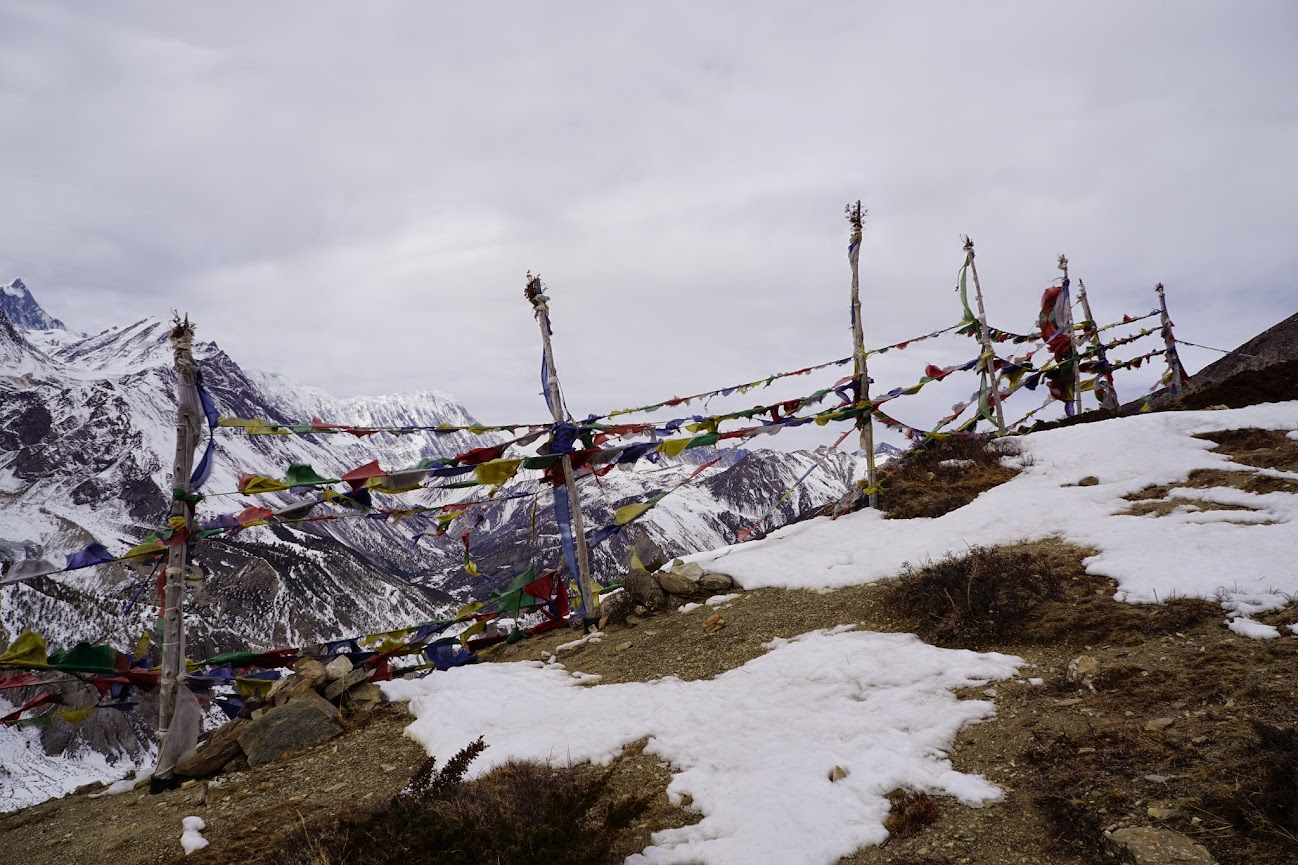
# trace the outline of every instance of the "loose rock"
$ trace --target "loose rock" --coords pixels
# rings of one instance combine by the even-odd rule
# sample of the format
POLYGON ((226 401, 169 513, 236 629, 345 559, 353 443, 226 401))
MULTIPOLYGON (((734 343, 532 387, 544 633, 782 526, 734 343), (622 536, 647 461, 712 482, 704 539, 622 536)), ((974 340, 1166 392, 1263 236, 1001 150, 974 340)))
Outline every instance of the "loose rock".
POLYGON ((326 681, 331 683, 341 678, 353 669, 353 665, 348 657, 344 654, 339 654, 325 667, 326 675, 326 681))
POLYGON ((643 570, 633 570, 623 579, 623 586, 627 593, 631 595, 635 602, 649 611, 660 611, 666 608, 666 596, 653 575, 643 570))
POLYGON ((1217 865, 1206 848, 1195 843, 1185 836, 1170 830, 1145 827, 1131 827, 1115 831, 1108 836, 1111 844, 1120 852, 1130 856, 1137 865, 1217 865))
POLYGON ((674 563, 670 572, 683 577, 697 583, 703 577, 705 573, 702 567, 695 562, 678 564, 674 563))
POLYGON ((722 574, 706 573, 699 578, 698 583, 699 587, 705 591, 713 593, 717 593, 724 592, 734 587, 735 584, 733 578, 722 574))
POLYGON ((1078 684, 1082 684, 1088 681, 1099 665, 1095 657, 1082 655, 1074 659, 1068 663, 1066 675, 1068 681, 1078 684))
POLYGON ((707 593, 694 579, 672 572, 660 572, 656 575, 658 584, 664 593, 671 595, 688 598, 701 596, 707 593))
POLYGON ((249 723, 242 719, 236 719, 220 727, 214 732, 211 739, 191 757, 177 764, 173 771, 175 775, 188 778, 201 778, 216 774, 242 753, 238 739, 239 735, 249 723))
POLYGON ((340 679, 328 685, 323 692, 325 699, 337 703, 341 696, 361 682, 365 681, 372 675, 373 671, 363 667, 353 669, 340 679))
POLYGON ((270 761, 284 754, 306 748, 341 734, 344 730, 339 722, 338 709, 313 691, 294 699, 281 706, 270 709, 263 716, 248 723, 237 737, 239 746, 247 757, 248 765, 254 767, 270 761))

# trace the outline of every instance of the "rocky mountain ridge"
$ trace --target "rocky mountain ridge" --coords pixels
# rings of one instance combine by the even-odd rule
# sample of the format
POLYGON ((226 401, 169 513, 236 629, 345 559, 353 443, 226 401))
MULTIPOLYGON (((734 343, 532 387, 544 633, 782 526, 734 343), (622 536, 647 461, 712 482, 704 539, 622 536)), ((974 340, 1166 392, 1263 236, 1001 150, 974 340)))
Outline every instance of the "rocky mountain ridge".
MULTIPOLYGON (((174 431, 174 377, 167 322, 149 318, 84 337, 56 328, 37 332, 16 326, 0 315, 0 559, 56 556, 97 540, 116 550, 137 542, 165 514, 174 431)), ((412 540, 420 528, 373 519, 344 519, 295 527, 259 528, 204 545, 196 555, 212 576, 191 600, 195 639, 214 650, 313 642, 419 622, 504 584, 530 563, 557 567, 561 558, 549 491, 533 473, 521 473, 501 494, 534 493, 485 509, 441 539, 412 540), (465 573, 460 535, 466 530, 484 580, 465 573)), ((581 482, 588 529, 608 524, 616 508, 677 485, 698 463, 721 456, 718 463, 591 555, 598 577, 624 573, 633 547, 646 562, 730 543, 814 464, 817 470, 767 520, 768 528, 841 496, 859 471, 849 454, 824 450, 786 454, 767 450, 694 453, 581 482)), ((194 348, 207 386, 222 415, 290 422, 312 419, 376 426, 471 425, 475 418, 453 398, 439 391, 341 399, 276 376, 244 370, 212 341, 199 341, 194 348)), ((304 462, 335 476, 376 458, 386 467, 399 467, 501 441, 495 434, 332 436, 250 436, 218 429, 215 466, 200 514, 234 512, 249 503, 232 494, 242 470, 279 475, 290 462, 304 462)), ((130 616, 120 614, 143 577, 122 566, 106 566, 4 589, 0 625, 11 634, 28 625, 41 629, 54 645, 105 633, 123 646, 150 625, 152 590, 144 590, 130 616)), ((420 489, 401 499, 425 505, 474 497, 420 489)), ((52 322, 24 287, 24 321, 52 322)), ((287 493, 270 497, 272 508, 293 498, 287 493)))

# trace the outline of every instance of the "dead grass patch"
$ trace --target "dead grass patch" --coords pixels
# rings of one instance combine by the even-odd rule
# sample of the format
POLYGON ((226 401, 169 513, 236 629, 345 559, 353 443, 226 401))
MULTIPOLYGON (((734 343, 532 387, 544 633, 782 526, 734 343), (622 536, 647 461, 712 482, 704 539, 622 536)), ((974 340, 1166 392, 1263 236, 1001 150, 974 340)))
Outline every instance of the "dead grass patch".
POLYGON ((939 815, 937 804, 931 797, 922 792, 906 790, 897 790, 888 794, 887 798, 892 807, 884 825, 890 834, 901 836, 913 834, 936 821, 939 815))
POLYGON ((1019 443, 1009 439, 996 439, 986 436, 959 436, 915 448, 909 452, 896 468, 887 473, 880 499, 880 508, 887 518, 898 519, 941 516, 973 501, 978 495, 1015 477, 1021 468, 1005 465, 1005 459, 1020 454, 1019 443))
POLYGON ((1082 561, 1095 552, 1053 538, 1039 541, 992 548, 977 548, 920 566, 907 565, 897 579, 880 586, 883 606, 897 617, 899 625, 938 645, 963 648, 1010 647, 1017 645, 1084 645, 1103 642, 1138 643, 1153 635, 1172 633, 1222 618, 1218 605, 1197 599, 1172 598, 1160 605, 1131 605, 1113 600, 1114 582, 1087 573, 1082 561))
POLYGON ((1191 498, 1172 498, 1163 500, 1146 500, 1138 501, 1125 511, 1118 512, 1122 515, 1164 517, 1178 511, 1185 512, 1214 511, 1240 511, 1257 512, 1255 509, 1240 505, 1215 502, 1191 498))
POLYGON ((1201 434, 1196 437, 1215 443, 1214 451, 1228 455, 1235 462, 1251 466, 1289 471, 1298 471, 1298 441, 1289 439, 1284 431, 1248 428, 1201 434))
POLYGON ((605 865, 610 859, 615 836, 648 807, 646 795, 609 796, 610 780, 617 767, 598 769, 586 766, 564 768, 512 761, 473 781, 463 781, 467 768, 486 746, 480 738, 437 769, 432 758, 417 770, 403 790, 384 804, 310 824, 303 819, 296 829, 252 849, 230 847, 192 861, 236 865, 251 861, 273 865, 474 865, 481 862, 507 862, 534 865, 605 865))

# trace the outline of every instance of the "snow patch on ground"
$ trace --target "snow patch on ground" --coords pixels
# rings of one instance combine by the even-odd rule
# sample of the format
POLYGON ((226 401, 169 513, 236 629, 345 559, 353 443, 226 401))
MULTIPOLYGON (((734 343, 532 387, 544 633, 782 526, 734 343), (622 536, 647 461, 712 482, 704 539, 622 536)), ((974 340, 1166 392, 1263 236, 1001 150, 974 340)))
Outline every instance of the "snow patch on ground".
POLYGON ((884 842, 888 791, 903 787, 951 796, 972 807, 1000 799, 1002 791, 983 777, 954 771, 946 753, 962 726, 994 715, 991 701, 956 699, 951 690, 1012 676, 1023 661, 1007 655, 935 648, 910 635, 833 630, 771 642, 771 652, 711 680, 687 682, 671 677, 654 681, 581 687, 579 679, 558 664, 500 663, 458 668, 417 680, 397 680, 380 685, 390 700, 408 700, 415 720, 406 731, 432 754, 448 757, 483 734, 489 747, 469 771, 476 776, 511 759, 568 764, 584 761, 606 764, 639 738, 648 737, 647 751, 671 763, 675 774, 667 792, 675 802, 688 795, 704 817, 695 825, 654 833, 651 847, 626 861, 638 865, 701 863, 708 865, 828 865, 862 847, 884 842), (510 694, 511 712, 499 712, 498 695, 510 694), (847 771, 846 777, 831 782, 835 766, 847 771))
POLYGON ((1247 506, 1257 511, 1194 511, 1190 509, 1164 517, 1120 515, 1131 506, 1122 497, 1154 484, 1177 485, 1197 468, 1259 471, 1233 462, 1195 434, 1241 428, 1291 429, 1298 414, 1298 401, 1222 411, 1147 414, 1042 432, 1017 439, 1028 459, 1022 473, 952 513, 933 519, 884 520, 878 512, 865 510, 833 520, 809 520, 774 532, 765 539, 685 557, 708 571, 729 575, 742 587, 833 588, 868 583, 893 576, 907 562, 918 563, 975 545, 1003 544, 1057 536, 1100 552, 1085 561, 1089 573, 1115 579, 1120 584, 1116 599, 1136 603, 1156 603, 1178 595, 1217 599, 1242 616, 1285 605, 1284 593, 1298 594, 1298 570, 1292 566, 1292 551, 1298 548, 1298 495, 1283 493, 1256 495, 1233 489, 1176 489, 1174 495, 1247 506), (1081 488, 1076 482, 1093 474, 1100 484, 1081 488), (1248 600, 1250 610, 1237 609, 1238 600, 1248 600))
POLYGON ((1239 617, 1227 620, 1226 624, 1229 630, 1241 636, 1256 639, 1271 639, 1278 638, 1280 634, 1277 628, 1256 621, 1245 617, 1239 617))

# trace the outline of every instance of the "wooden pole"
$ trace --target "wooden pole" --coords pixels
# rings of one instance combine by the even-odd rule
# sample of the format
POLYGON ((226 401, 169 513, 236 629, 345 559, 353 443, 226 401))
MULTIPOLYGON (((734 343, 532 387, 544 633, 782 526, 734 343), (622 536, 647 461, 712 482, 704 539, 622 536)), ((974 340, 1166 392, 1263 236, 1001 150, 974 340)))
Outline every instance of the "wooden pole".
POLYGON ((971 238, 965 236, 966 263, 970 270, 974 282, 978 316, 980 341, 982 348, 982 356, 980 360, 981 375, 986 391, 993 397, 997 426, 1000 435, 1006 435, 1006 430, 999 390, 999 376, 992 361, 995 357, 987 322, 983 297, 976 269, 974 244, 971 238))
MULTIPOLYGON (((855 204, 846 206, 846 213, 851 225, 851 234, 849 244, 849 260, 851 271, 851 321, 853 344, 854 370, 857 381, 858 407, 871 404, 867 357, 864 346, 863 323, 859 289, 859 256, 862 237, 864 211, 859 200, 855 204)), ((867 459, 867 483, 869 508, 878 509, 877 475, 872 412, 857 420, 860 431, 860 447, 867 459)))
MULTIPOLYGON (((583 624, 588 628, 599 620, 599 610, 594 608, 589 561, 589 550, 585 532, 580 500, 570 455, 564 454, 561 460, 561 468, 572 518, 578 574, 573 576, 577 579, 583 611, 583 624)), ((532 304, 541 332, 546 373, 545 384, 554 421, 561 424, 567 419, 553 354, 549 317, 548 298, 544 293, 545 288, 539 277, 528 272, 525 295, 532 304)))
POLYGON ((1169 394, 1174 399, 1180 398, 1182 385, 1186 377, 1185 372, 1176 349, 1176 341, 1173 334, 1173 326, 1168 310, 1163 283, 1159 282, 1155 289, 1159 300, 1161 320, 1161 330, 1165 345, 1166 351, 1165 355, 1171 375, 1171 380, 1169 384, 1169 394))
POLYGON ((1078 294, 1086 320, 1084 327, 1085 335, 1096 347, 1097 357, 1103 370, 1102 376, 1108 387, 1107 391, 1102 394, 1097 387, 1097 395, 1102 408, 1110 410, 1116 410, 1119 404, 1116 392, 1116 388, 1112 371, 1108 368, 1107 353, 1098 331, 1096 321, 1091 309, 1083 279, 1078 280, 1078 294))
MULTIPOLYGON (((197 389, 198 368, 191 355, 195 328, 186 315, 184 320, 176 319, 169 337, 173 348, 177 385, 177 401, 176 447, 172 477, 172 488, 186 495, 192 492, 190 479, 200 428, 201 407, 197 389)), ((159 739, 165 741, 174 713, 178 685, 183 674, 184 642, 183 603, 188 541, 169 545, 165 576, 163 621, 162 668, 160 680, 160 700, 159 739)), ((173 495, 171 519, 181 524, 172 526, 175 532, 188 532, 194 513, 193 503, 180 495, 173 495)))
POLYGON ((1083 406, 1083 396, 1081 386, 1080 355, 1080 347, 1073 320, 1071 299, 1067 296, 1070 285, 1069 270, 1069 262, 1065 254, 1060 254, 1058 258, 1058 268, 1063 272, 1062 283, 1065 300, 1064 306, 1065 314, 1065 321, 1059 323, 1068 335, 1073 357, 1074 399, 1075 414, 1081 415, 1083 406))

